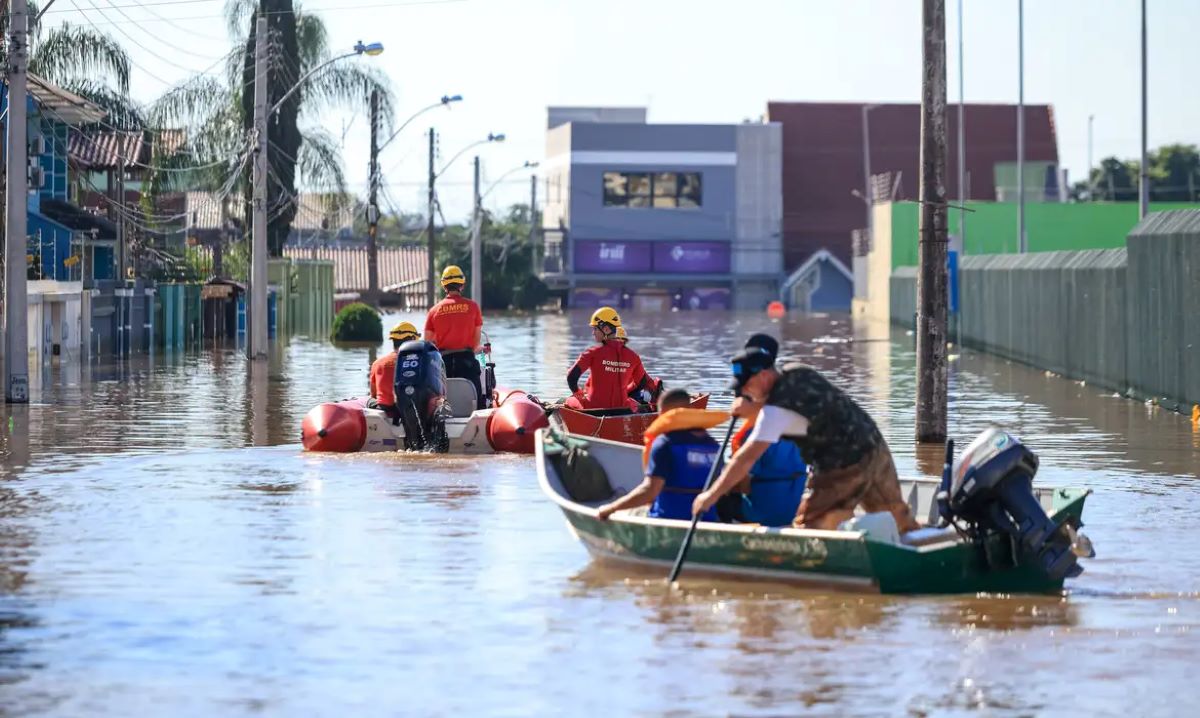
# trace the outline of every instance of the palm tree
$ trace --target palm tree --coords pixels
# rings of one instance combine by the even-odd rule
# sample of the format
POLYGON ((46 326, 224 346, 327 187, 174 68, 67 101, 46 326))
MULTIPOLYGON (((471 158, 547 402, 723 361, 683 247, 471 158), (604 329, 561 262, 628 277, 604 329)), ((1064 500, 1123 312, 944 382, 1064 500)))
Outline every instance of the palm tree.
MULTIPOLYGON (((95 103, 108 112, 107 123, 122 128, 140 128, 144 124, 141 111, 129 98, 130 59, 117 40, 92 27, 85 27, 65 22, 47 30, 40 23, 33 23, 30 28, 29 72, 95 103)), ((38 2, 28 2, 30 18, 36 18, 39 12, 38 2)), ((7 35, 7 14, 0 21, 7 35)), ((0 61, 4 61, 6 48, 0 46, 0 61)))
MULTIPOLYGON (((326 27, 318 16, 306 13, 292 0, 226 0, 226 16, 235 47, 228 57, 224 79, 199 75, 167 93, 154 104, 150 114, 154 125, 184 127, 189 135, 188 162, 202 164, 243 155, 252 121, 254 75, 255 17, 265 12, 271 32, 269 104, 274 105, 300 78, 331 56, 326 27)), ((362 104, 373 90, 380 93, 384 127, 392 125, 393 98, 387 78, 377 70, 354 63, 333 64, 304 81, 300 89, 271 117, 268 127, 269 167, 268 196, 269 218, 268 243, 272 256, 280 255, 295 216, 296 182, 336 197, 346 196, 346 184, 336 141, 318 125, 323 112, 362 104)), ((249 191, 243 176, 242 191, 249 191)))

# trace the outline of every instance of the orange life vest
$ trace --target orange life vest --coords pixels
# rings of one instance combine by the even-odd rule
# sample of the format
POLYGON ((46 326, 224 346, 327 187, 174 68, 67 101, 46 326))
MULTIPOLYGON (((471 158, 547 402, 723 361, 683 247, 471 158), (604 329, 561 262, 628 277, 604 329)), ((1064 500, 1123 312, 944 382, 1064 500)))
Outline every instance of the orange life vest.
POLYGON ((727 412, 703 409, 683 408, 677 408, 659 415, 645 431, 642 459, 644 468, 648 465, 651 447, 655 439, 660 435, 675 431, 713 428, 727 421, 731 417, 727 412))

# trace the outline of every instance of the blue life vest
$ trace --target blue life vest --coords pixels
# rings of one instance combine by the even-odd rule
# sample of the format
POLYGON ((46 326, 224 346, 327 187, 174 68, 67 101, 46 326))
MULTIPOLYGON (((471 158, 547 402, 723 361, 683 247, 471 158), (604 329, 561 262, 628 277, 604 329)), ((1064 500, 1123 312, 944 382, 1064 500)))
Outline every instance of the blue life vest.
POLYGON ((743 498, 743 515, 748 522, 757 523, 767 526, 790 526, 806 489, 807 468, 803 460, 798 446, 790 440, 781 439, 767 450, 752 467, 750 473, 751 478, 750 493, 743 498))
MULTIPOLYGON (((649 468, 653 475, 664 479, 665 485, 648 512, 650 517, 690 520, 692 516, 692 505, 695 498, 703 489, 720 449, 719 445, 705 432, 687 430, 668 433, 657 438, 651 450, 651 464, 649 468)), ((704 521, 720 521, 714 508, 710 508, 700 519, 704 521)))

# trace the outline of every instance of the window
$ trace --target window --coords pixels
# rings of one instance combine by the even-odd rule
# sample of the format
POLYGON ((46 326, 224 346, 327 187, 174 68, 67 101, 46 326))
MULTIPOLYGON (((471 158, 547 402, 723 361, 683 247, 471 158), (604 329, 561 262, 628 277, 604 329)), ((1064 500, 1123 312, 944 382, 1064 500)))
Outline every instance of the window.
POLYGON ((701 174, 693 172, 662 172, 652 173, 604 172, 603 177, 603 203, 605 207, 652 208, 664 209, 685 208, 699 208, 702 203, 702 189, 701 174))

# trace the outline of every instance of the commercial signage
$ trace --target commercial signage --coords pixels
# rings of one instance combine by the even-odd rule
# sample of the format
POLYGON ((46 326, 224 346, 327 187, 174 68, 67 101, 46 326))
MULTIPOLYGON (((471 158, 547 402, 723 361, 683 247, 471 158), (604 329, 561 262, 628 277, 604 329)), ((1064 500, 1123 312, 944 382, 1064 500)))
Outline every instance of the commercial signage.
POLYGON ((652 247, 650 243, 640 242, 578 241, 573 246, 575 272, 584 273, 633 273, 650 272, 652 268, 652 247))
POLYGON ((721 242, 658 242, 654 243, 653 262, 654 271, 660 273, 697 273, 720 274, 729 273, 731 264, 729 243, 721 242))

